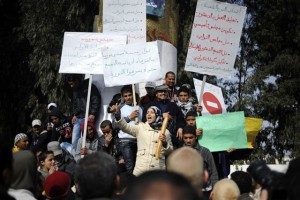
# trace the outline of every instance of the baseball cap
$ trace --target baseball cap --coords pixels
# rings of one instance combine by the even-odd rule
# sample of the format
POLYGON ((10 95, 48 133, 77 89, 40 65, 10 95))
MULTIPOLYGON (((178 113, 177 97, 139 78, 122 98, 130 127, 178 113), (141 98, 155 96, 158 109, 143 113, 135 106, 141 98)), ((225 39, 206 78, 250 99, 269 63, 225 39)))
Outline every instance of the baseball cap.
POLYGON ((37 126, 41 126, 42 124, 41 120, 38 119, 34 119, 32 122, 32 127, 37 126))
POLYGON ((63 153, 59 143, 58 141, 51 141, 53 142, 49 142, 47 146, 47 150, 49 151, 53 151, 54 155, 55 156, 59 155, 63 153))
POLYGON ((49 103, 47 107, 49 110, 51 106, 56 107, 57 107, 57 104, 55 103, 49 103))
POLYGON ((155 82, 149 81, 147 83, 146 81, 145 88, 149 87, 147 88, 155 88, 156 86, 155 82))

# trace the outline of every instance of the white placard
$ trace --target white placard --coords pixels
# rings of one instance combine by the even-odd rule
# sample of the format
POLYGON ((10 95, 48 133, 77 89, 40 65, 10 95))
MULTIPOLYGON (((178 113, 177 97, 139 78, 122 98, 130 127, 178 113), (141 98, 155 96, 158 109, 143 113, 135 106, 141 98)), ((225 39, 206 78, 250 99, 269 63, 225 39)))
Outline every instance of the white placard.
POLYGON ((230 77, 231 75, 239 45, 240 38, 244 20, 246 11, 246 7, 214 1, 208 1, 198 0, 190 41, 188 48, 187 61, 186 59, 185 70, 199 73, 224 77, 230 77))
POLYGON ((110 32, 122 34, 128 34, 128 43, 146 42, 146 1, 134 0, 103 0, 103 32, 105 33, 110 32))
MULTIPOLYGON (((202 113, 203 115, 218 114, 226 113, 226 108, 221 88, 208 83, 205 83, 204 88, 204 90, 201 104, 203 108, 202 113)), ((197 96, 198 101, 199 100, 201 88, 203 81, 201 81, 197 79, 192 79, 194 80, 194 84, 197 96)))
POLYGON ((101 48, 113 46, 115 45, 126 44, 127 39, 127 35, 106 34, 98 33, 72 32, 65 32, 60 65, 59 73, 68 73, 91 74, 103 74, 103 63, 102 59, 101 48))
POLYGON ((102 53, 104 65, 104 78, 105 86, 109 86, 108 87, 121 85, 132 84, 148 81, 153 81, 157 80, 161 77, 160 68, 161 70, 158 51, 157 42, 149 42, 145 43, 137 43, 112 47, 103 49, 102 53))

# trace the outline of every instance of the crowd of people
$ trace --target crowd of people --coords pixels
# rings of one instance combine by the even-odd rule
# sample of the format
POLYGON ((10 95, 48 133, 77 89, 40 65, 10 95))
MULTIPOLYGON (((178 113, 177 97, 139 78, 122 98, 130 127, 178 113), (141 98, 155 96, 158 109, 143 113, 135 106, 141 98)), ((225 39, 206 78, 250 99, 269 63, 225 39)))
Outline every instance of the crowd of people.
POLYGON ((197 102, 190 85, 184 83, 180 88, 175 85, 176 76, 174 72, 167 72, 165 76, 165 84, 156 86, 154 82, 147 82, 145 86, 147 94, 141 97, 134 93, 130 85, 123 86, 119 93, 113 96, 106 112, 111 113, 112 119, 100 121, 100 127, 96 127, 95 123, 100 112, 101 104, 101 96, 96 86, 92 84, 88 114, 86 110, 88 90, 88 80, 82 80, 80 75, 67 74, 67 81, 72 90, 72 116, 67 116, 61 111, 56 103, 51 102, 48 106, 48 118, 44 123, 39 119, 32 120, 32 134, 20 133, 16 134, 13 147, 4 142, 4 136, 1 132, 1 148, 0 152, 1 166, 1 184, 0 199, 102 199, 123 199, 127 200, 154 199, 210 199, 214 200, 245 199, 263 199, 265 192, 274 198, 279 191, 287 199, 294 199, 297 191, 293 189, 295 185, 299 187, 299 172, 294 171, 299 165, 299 159, 295 159, 291 168, 286 175, 281 174, 280 178, 264 168, 271 178, 285 181, 285 187, 276 182, 268 183, 259 177, 265 175, 256 176, 256 167, 252 167, 249 173, 240 171, 234 173, 228 178, 229 172, 225 169, 227 164, 219 161, 233 149, 224 152, 212 153, 198 142, 198 138, 204 134, 200 124, 196 124, 196 117, 201 116, 202 107, 197 102), (294 172, 296 178, 285 178, 294 172))

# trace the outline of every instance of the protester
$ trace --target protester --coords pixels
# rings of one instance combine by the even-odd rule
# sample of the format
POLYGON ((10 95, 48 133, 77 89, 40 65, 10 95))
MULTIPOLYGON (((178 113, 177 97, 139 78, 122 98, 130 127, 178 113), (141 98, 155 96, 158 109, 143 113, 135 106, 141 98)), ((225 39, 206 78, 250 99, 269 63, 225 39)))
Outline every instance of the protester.
POLYGON ((184 127, 185 123, 183 115, 181 111, 178 107, 177 104, 167 99, 167 93, 168 87, 165 85, 159 85, 161 86, 156 86, 155 91, 156 99, 148 104, 147 104, 143 110, 143 122, 146 122, 146 111, 147 111, 149 107, 154 106, 158 107, 162 112, 164 117, 168 117, 169 120, 167 129, 170 131, 174 147, 180 147, 182 144, 181 139, 182 141, 182 128, 184 127))
POLYGON ((237 200, 240 195, 240 193, 239 189, 237 185, 233 180, 227 179, 222 179, 216 183, 211 194, 210 199, 213 200, 237 200))
POLYGON ((240 197, 239 195, 238 200, 253 200, 253 199, 250 195, 251 190, 252 186, 252 179, 251 175, 246 172, 242 171, 235 171, 230 175, 232 180, 236 183, 238 187, 240 192, 240 197))
POLYGON ((176 173, 162 170, 155 170, 153 171, 149 171, 144 173, 139 176, 129 185, 124 197, 125 200, 148 200, 152 199, 154 200, 158 199, 175 200, 195 200, 200 199, 197 194, 193 186, 182 176, 176 173))
POLYGON ((48 176, 44 184, 44 188, 47 199, 48 200, 66 200, 68 199, 69 191, 70 193, 71 182, 70 178, 67 173, 58 171, 59 172, 55 172, 48 176))
POLYGON ((194 149, 187 147, 182 147, 178 149, 171 153, 167 160, 167 171, 170 171, 178 173, 184 176, 194 187, 197 192, 199 197, 203 196, 202 188, 205 184, 207 181, 208 177, 208 173, 204 169, 204 164, 202 156, 194 149))
POLYGON ((29 141, 28 136, 24 133, 20 133, 16 135, 14 141, 13 153, 23 150, 28 150, 29 148, 29 141))
POLYGON ((103 134, 100 136, 98 144, 98 151, 103 151, 109 154, 113 157, 115 158, 117 164, 118 172, 119 173, 126 171, 125 162, 123 158, 121 150, 118 147, 119 140, 118 137, 118 130, 114 129, 112 125, 112 122, 108 120, 101 121, 100 128, 103 134))
POLYGON ((116 164, 113 158, 109 154, 102 152, 95 152, 84 157, 84 158, 80 159, 76 167, 75 174, 75 182, 79 191, 80 195, 83 200, 92 199, 112 199, 115 191, 118 188, 119 180, 117 173, 117 169, 116 164))
POLYGON ((34 119, 32 122, 32 140, 30 145, 30 149, 35 155, 39 149, 40 150, 42 151, 47 149, 47 144, 50 142, 51 134, 52 131, 43 130, 43 128, 41 120, 37 119, 34 119))
MULTIPOLYGON (((86 140, 85 145, 83 148, 82 145, 83 137, 82 137, 78 140, 77 149, 75 154, 75 158, 76 162, 83 156, 90 154, 97 151, 98 149, 98 139, 99 137, 95 126, 93 122, 89 121, 88 122, 86 136, 86 140)), ((82 134, 84 131, 84 126, 85 126, 84 122, 82 122, 81 127, 82 134)))
MULTIPOLYGON (((127 123, 134 124, 136 123, 136 119, 137 117, 137 121, 141 121, 142 117, 142 109, 138 107, 136 108, 134 107, 132 86, 128 85, 121 87, 121 94, 124 101, 124 103, 117 106, 116 107, 117 103, 115 106, 111 107, 111 113, 115 113, 117 109, 120 111, 120 116, 125 119, 127 123)), ((121 152, 125 162, 125 166, 128 173, 132 173, 135 165, 136 160, 137 146, 137 142, 136 137, 121 129, 119 130, 118 136, 119 140, 118 144, 118 148, 121 152)))
POLYGON ((136 164, 133 173, 136 176, 146 171, 150 170, 161 169, 165 169, 165 158, 173 151, 173 146, 171 140, 170 133, 167 129, 164 135, 160 130, 162 125, 162 113, 160 109, 154 106, 152 106, 147 109, 146 116, 147 122, 145 123, 141 122, 137 124, 133 124, 127 123, 125 119, 121 117, 120 113, 117 111, 115 112, 116 122, 117 126, 123 131, 136 137, 137 138, 138 150, 136 156, 136 164), (155 160, 155 155, 159 139, 162 143, 162 148, 159 154, 159 159, 155 160))
POLYGON ((31 151, 27 150, 22 150, 24 151, 20 151, 13 154, 13 170, 10 188, 9 187, 8 193, 17 200, 36 200, 35 196, 34 195, 36 191, 37 176, 36 163, 34 155, 31 151))
POLYGON ((183 136, 184 146, 190 147, 196 150, 202 157, 204 161, 204 166, 205 168, 208 172, 208 180, 206 185, 204 185, 203 190, 203 194, 208 197, 214 185, 218 180, 218 174, 213 157, 210 151, 206 148, 200 145, 197 140, 196 133, 196 127, 194 126, 189 126, 189 125, 184 127, 183 132, 183 136))
POLYGON ((58 170, 58 171, 62 171, 68 173, 71 179, 71 182, 73 185, 74 181, 74 174, 75 170, 76 162, 71 154, 67 151, 61 148, 59 142, 55 141, 51 141, 53 142, 48 143, 47 147, 48 151, 52 151, 54 155, 55 165, 57 166, 58 170))
POLYGON ((146 95, 141 97, 140 100, 139 104, 142 108, 155 99, 155 91, 156 83, 154 82, 148 81, 147 83, 146 81, 145 87, 146 91, 146 95))
POLYGON ((175 86, 176 80, 176 76, 174 72, 170 71, 168 71, 165 75, 165 85, 168 86, 167 97, 171 102, 173 102, 177 101, 177 98, 178 92, 175 86))
POLYGON ((186 114, 190 111, 193 111, 199 113, 201 115, 202 110, 202 106, 198 105, 200 104, 195 104, 189 99, 191 98, 190 91, 187 87, 183 86, 178 90, 178 98, 176 102, 176 103, 181 110, 185 118, 186 114))
POLYGON ((52 130, 51 141, 59 141, 60 144, 62 148, 72 153, 72 132, 73 126, 72 122, 70 118, 63 115, 61 111, 57 108, 54 107, 49 114, 49 116, 54 126, 52 130))
POLYGON ((203 134, 203 129, 201 128, 197 128, 196 124, 196 117, 198 116, 196 112, 194 111, 190 111, 186 113, 185 118, 186 125, 193 126, 195 126, 196 128, 196 136, 199 137, 203 134))
MULTIPOLYGON (((78 74, 70 74, 68 75, 67 76, 67 81, 69 85, 73 90, 72 99, 72 122, 73 126, 72 137, 72 154, 75 155, 75 152, 77 148, 78 141, 80 137, 80 128, 81 124, 84 120, 86 111, 87 100, 89 80, 90 79, 82 80, 82 75, 78 74)), ((88 115, 88 121, 96 122, 101 106, 101 96, 97 88, 94 84, 92 84, 91 89, 89 106, 88 115)))
POLYGON ((44 151, 39 155, 39 161, 38 172, 40 172, 44 180, 51 174, 58 170, 57 166, 55 165, 54 154, 52 151, 46 151, 48 150, 44 151))

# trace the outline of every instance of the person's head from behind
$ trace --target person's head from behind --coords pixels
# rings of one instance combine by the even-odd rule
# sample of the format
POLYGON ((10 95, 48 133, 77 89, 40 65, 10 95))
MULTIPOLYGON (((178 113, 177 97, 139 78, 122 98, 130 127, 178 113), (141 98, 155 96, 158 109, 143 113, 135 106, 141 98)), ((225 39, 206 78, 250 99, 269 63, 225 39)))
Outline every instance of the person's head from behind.
POLYGON ((182 175, 194 186, 197 191, 199 196, 202 196, 202 187, 207 178, 206 176, 208 176, 204 172, 204 168, 203 159, 202 157, 195 149, 187 147, 183 147, 178 149, 171 153, 167 160, 167 171, 170 171, 178 173, 182 175))
POLYGON ((192 200, 199 199, 195 190, 187 180, 182 176, 178 174, 173 172, 169 172, 161 170, 152 170, 144 173, 137 177, 133 183, 129 185, 125 194, 125 199, 132 200, 138 200, 161 199, 184 200, 192 200))
POLYGON ((183 128, 183 141, 185 146, 193 147, 193 145, 194 147, 197 143, 196 128, 197 127, 188 125, 183 128))
POLYGON ((128 85, 126 85, 121 88, 121 92, 122 98, 123 98, 125 103, 128 104, 132 104, 133 102, 133 97, 132 86, 128 85))
POLYGON ((36 169, 36 160, 34 155, 31 151, 27 150, 23 150, 25 151, 20 151, 13 154, 13 173, 11 185, 10 187, 13 189, 23 189, 28 190, 32 192, 35 192, 37 170, 36 169))
POLYGON ((70 189, 71 184, 71 180, 68 174, 64 172, 60 171, 57 171, 47 177, 44 184, 44 188, 46 196, 48 200, 66 200, 68 196, 70 189))
POLYGON ((237 200, 240 195, 240 193, 239 189, 237 185, 233 180, 227 179, 222 179, 215 184, 210 196, 210 200, 237 200))
POLYGON ((195 126, 196 126, 196 121, 197 113, 194 111, 188 111, 185 116, 186 125, 195 126))
POLYGON ((103 152, 98 152, 91 154, 87 155, 79 161, 75 169, 75 182, 79 191, 79 192, 83 199, 102 197, 111 198, 113 195, 115 190, 117 189, 118 183, 117 167, 114 158, 108 154, 103 152))
POLYGON ((247 193, 251 192, 252 184, 252 178, 250 174, 246 172, 242 171, 235 171, 229 176, 231 176, 231 180, 233 180, 238 186, 241 194, 246 193, 247 193))
POLYGON ((175 82, 176 76, 174 72, 170 71, 168 71, 165 75, 165 83, 169 88, 173 88, 175 86, 175 82))
POLYGON ((54 167, 55 161, 54 159, 54 155, 53 151, 43 151, 38 157, 39 166, 43 169, 43 170, 48 172, 53 165, 54 167))
POLYGON ((189 101, 190 95, 190 91, 187 87, 183 86, 178 90, 178 100, 183 103, 187 103, 189 101))
POLYGON ((21 150, 25 150, 29 149, 29 141, 28 136, 24 133, 20 133, 16 135, 15 138, 14 142, 15 146, 16 146, 21 150))

